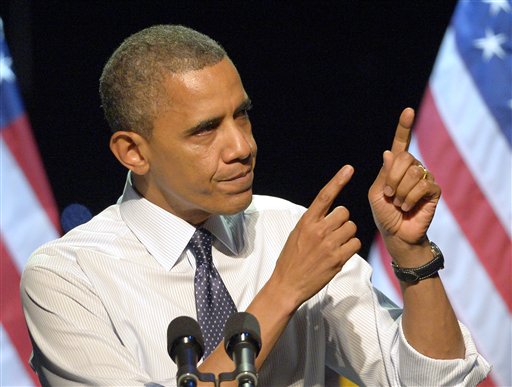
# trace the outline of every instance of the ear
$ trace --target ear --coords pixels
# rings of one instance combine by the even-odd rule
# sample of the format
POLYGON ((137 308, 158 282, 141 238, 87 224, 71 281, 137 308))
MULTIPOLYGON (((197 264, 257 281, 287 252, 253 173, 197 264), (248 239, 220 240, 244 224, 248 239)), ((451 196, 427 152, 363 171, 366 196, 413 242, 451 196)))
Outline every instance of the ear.
POLYGON ((147 141, 138 133, 126 131, 117 131, 111 136, 110 143, 110 148, 112 152, 122 165, 123 165, 137 175, 145 175, 149 170, 149 161, 147 157, 147 141))

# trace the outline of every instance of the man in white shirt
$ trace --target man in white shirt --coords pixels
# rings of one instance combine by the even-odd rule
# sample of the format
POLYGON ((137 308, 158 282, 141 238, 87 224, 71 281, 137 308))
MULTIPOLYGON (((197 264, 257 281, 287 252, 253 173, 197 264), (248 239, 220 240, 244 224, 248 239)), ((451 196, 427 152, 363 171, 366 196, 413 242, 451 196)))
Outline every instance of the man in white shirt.
MULTIPOLYGON (((337 195, 350 180, 354 167, 344 166, 322 190, 307 210, 281 199, 252 195, 252 186, 257 149, 248 115, 251 105, 235 67, 219 44, 204 35, 182 26, 153 26, 130 37, 115 51, 105 67, 99 85, 106 117, 113 130, 110 144, 113 154, 130 172, 121 201, 67 235, 36 250, 22 277, 22 300, 34 347, 33 365, 44 384, 151 385, 173 385, 176 368, 167 355, 165 337, 168 322, 180 315, 196 316, 194 297, 195 260, 187 245, 197 227, 204 227, 214 235, 213 260, 239 311, 245 310, 256 316, 261 326, 262 346, 257 362, 262 386, 321 386, 324 381, 324 365, 364 385, 433 385, 476 384, 490 371, 487 362, 477 353, 468 331, 458 323, 436 271, 442 267, 442 256, 425 236, 441 193, 433 177, 407 151, 414 112, 408 108, 402 112, 391 149, 383 154, 383 166, 368 194, 374 217, 401 281, 405 309, 399 310, 370 285, 371 268, 356 254, 361 246, 346 207, 330 208, 337 195)), ((220 345, 199 366, 200 371, 218 373, 232 370, 233 364, 220 345)))

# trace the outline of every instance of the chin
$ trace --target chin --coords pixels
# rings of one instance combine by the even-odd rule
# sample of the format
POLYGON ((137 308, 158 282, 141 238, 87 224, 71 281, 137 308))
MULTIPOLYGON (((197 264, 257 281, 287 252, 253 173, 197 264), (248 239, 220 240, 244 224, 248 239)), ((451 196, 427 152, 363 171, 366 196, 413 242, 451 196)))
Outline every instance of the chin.
POLYGON ((248 190, 248 191, 238 194, 233 197, 226 198, 221 209, 219 212, 220 215, 232 215, 240 212, 244 210, 251 204, 252 200, 252 190, 248 190))

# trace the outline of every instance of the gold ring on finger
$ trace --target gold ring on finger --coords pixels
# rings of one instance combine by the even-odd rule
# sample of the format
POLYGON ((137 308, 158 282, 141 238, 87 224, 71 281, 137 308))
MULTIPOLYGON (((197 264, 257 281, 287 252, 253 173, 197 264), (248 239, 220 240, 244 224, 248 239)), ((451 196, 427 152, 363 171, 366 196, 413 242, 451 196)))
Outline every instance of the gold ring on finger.
POLYGON ((422 170, 423 174, 422 178, 420 179, 426 179, 428 175, 429 171, 421 164, 418 164, 418 167, 422 170))

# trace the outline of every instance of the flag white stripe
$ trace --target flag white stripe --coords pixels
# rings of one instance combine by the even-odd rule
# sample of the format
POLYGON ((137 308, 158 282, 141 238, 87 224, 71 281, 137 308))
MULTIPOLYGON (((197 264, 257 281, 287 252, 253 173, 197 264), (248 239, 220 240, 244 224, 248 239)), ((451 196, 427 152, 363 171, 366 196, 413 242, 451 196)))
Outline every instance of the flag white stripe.
POLYGON ((23 172, 12 155, 6 143, 0 137, 0 162, 2 166, 0 180, 1 213, 0 226, 4 242, 19 272, 21 273, 27 259, 36 248, 49 240, 58 238, 58 234, 44 209, 40 205, 38 200, 23 172), (27 223, 22 219, 30 219, 27 223))
POLYGON ((460 154, 499 219, 510 237, 512 232, 512 220, 509 216, 512 212, 512 156, 506 139, 494 118, 488 109, 458 53, 452 28, 449 28, 443 41, 430 81, 430 86, 439 114, 460 154))
POLYGON ((9 339, 8 335, 4 329, 3 325, 0 325, 0 346, 1 350, 0 352, 2 369, 0 371, 0 386, 33 386, 33 381, 27 373, 21 360, 16 350, 9 339))

